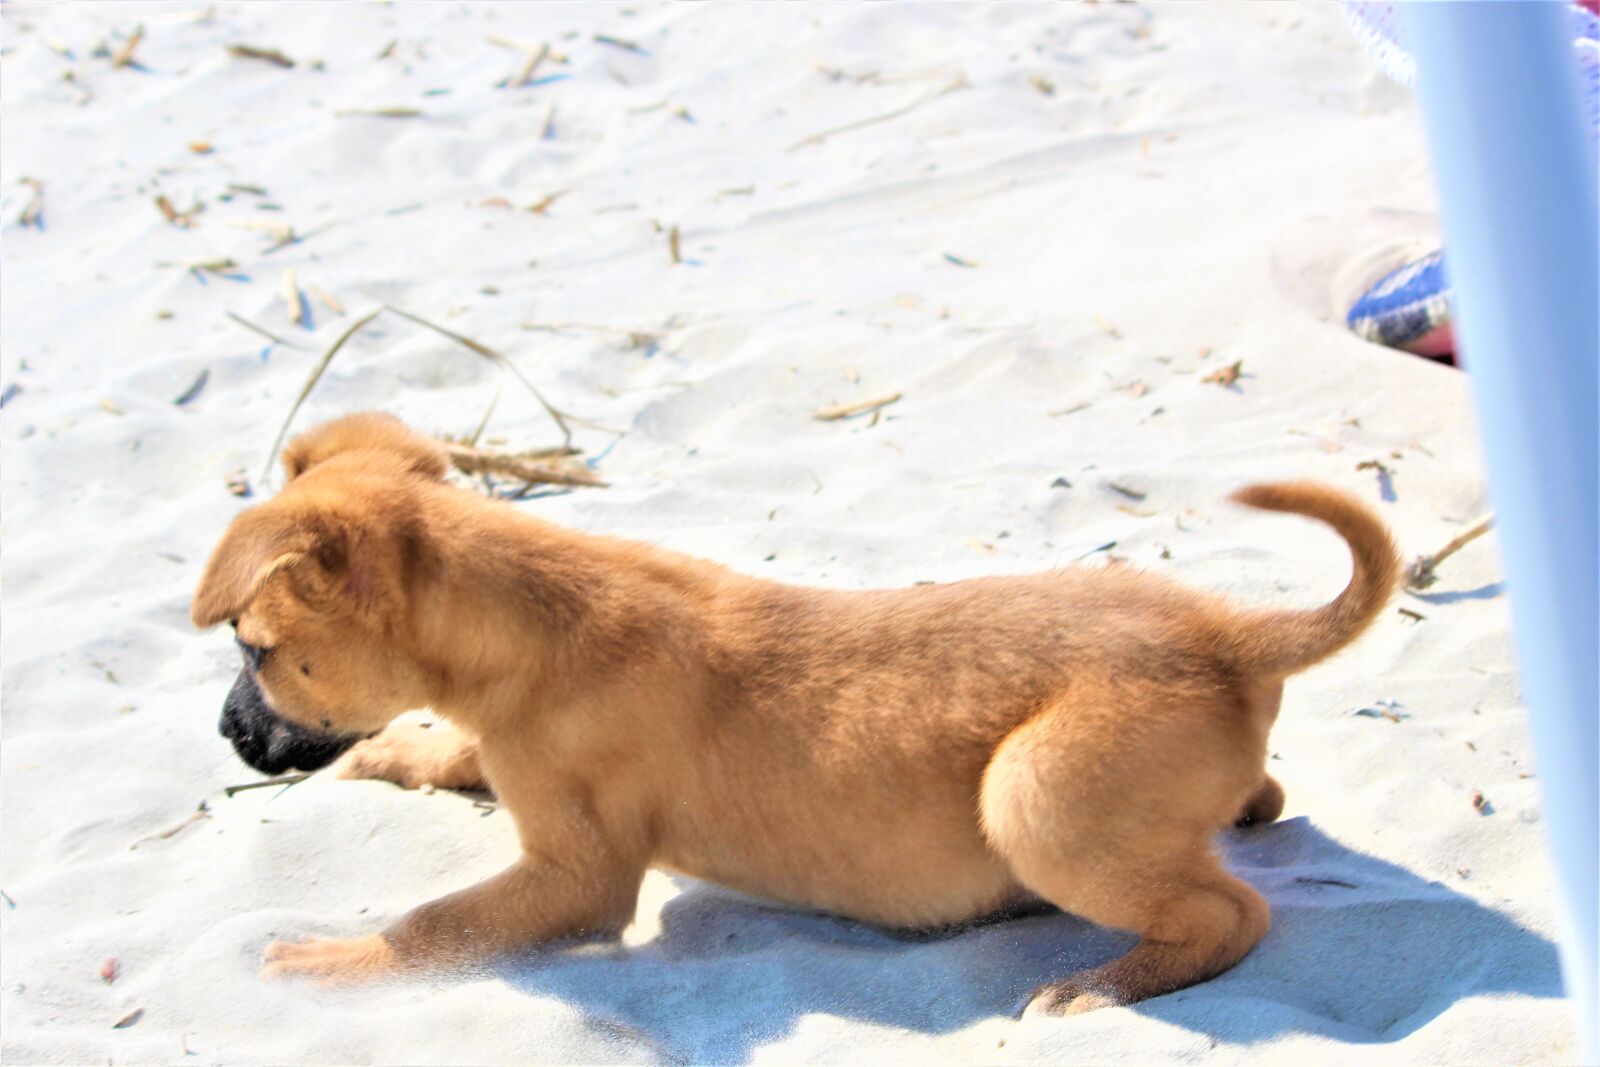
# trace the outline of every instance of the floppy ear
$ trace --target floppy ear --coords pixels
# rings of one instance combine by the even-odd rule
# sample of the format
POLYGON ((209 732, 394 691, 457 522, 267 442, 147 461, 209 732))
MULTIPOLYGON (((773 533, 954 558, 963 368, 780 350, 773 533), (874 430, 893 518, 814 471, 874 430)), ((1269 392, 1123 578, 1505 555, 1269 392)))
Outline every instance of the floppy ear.
POLYGON ((237 617, 255 597, 263 585, 274 573, 313 561, 327 571, 344 569, 344 547, 339 538, 327 529, 318 526, 304 517, 258 506, 236 518, 210 558, 191 605, 191 620, 198 628, 207 628, 237 617))
POLYGON ((358 451, 376 453, 395 461, 402 470, 433 480, 442 480, 448 469, 448 462, 442 449, 431 439, 412 432, 399 420, 385 413, 367 412, 343 417, 323 424, 292 439, 283 452, 283 463, 287 478, 290 482, 311 468, 339 454, 358 451))

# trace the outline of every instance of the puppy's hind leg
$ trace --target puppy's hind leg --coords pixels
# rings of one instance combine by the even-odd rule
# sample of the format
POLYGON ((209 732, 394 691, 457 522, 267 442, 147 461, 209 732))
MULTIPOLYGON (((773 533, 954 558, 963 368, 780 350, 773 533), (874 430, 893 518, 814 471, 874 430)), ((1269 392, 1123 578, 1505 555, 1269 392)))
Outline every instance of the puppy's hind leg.
POLYGON ((1269 905, 1252 888, 1226 872, 1211 851, 1210 836, 1238 812, 1252 780, 1248 760, 1228 751, 1227 738, 1196 727, 1210 708, 1089 708, 1060 706, 1046 711, 1013 732, 997 751, 985 773, 980 799, 985 836, 1025 887, 1064 910, 1097 923, 1138 933, 1140 940, 1124 957, 1038 988, 1029 1007, 1052 1014, 1075 1014, 1106 1006, 1127 1004, 1193 985, 1233 967, 1265 935, 1270 923, 1269 905))

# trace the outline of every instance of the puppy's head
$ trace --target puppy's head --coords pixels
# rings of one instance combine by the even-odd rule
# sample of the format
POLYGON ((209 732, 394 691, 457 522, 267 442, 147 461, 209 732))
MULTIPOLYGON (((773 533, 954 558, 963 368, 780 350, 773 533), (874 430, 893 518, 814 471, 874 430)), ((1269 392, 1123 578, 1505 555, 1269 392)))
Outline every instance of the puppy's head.
POLYGON ((425 483, 442 477, 444 460, 430 442, 386 417, 358 416, 328 424, 290 443, 292 481, 278 496, 237 516, 211 556, 191 606, 191 620, 202 629, 231 622, 245 667, 224 705, 222 731, 252 766, 308 766, 300 760, 328 762, 355 739, 380 729, 396 715, 429 702, 429 678, 409 650, 409 614, 414 596, 429 572, 431 555, 418 500, 425 483))

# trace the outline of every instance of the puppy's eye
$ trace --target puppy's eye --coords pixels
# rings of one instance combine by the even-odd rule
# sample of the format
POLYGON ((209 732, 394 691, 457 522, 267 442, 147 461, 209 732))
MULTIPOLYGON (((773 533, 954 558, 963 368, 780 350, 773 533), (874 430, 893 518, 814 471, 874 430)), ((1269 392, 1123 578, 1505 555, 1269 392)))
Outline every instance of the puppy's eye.
POLYGON ((259 672, 262 668, 267 657, 272 649, 253 645, 236 636, 236 643, 244 654, 246 661, 253 670, 259 672))

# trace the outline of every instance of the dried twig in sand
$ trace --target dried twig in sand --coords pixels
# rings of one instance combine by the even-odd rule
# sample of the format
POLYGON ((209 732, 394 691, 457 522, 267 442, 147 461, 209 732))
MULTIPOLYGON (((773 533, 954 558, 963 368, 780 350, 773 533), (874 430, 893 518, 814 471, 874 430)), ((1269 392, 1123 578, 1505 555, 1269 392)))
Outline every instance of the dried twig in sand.
POLYGON ((142 845, 153 841, 166 840, 171 838, 187 827, 202 819, 209 818, 211 814, 209 806, 205 801, 201 801, 197 810, 180 822, 165 831, 145 837, 130 845, 130 850, 136 850, 142 845))
POLYGON ((20 184, 30 187, 30 198, 17 217, 17 223, 22 226, 40 227, 43 213, 43 183, 37 179, 25 177, 20 180, 20 184))
POLYGON ((635 42, 607 34, 595 34, 592 39, 596 43, 608 45, 638 54, 648 54, 645 48, 635 42))
POLYGON ((888 396, 852 404, 826 407, 813 412, 813 418, 822 421, 837 421, 877 411, 900 400, 904 394, 898 392, 888 396))
POLYGON ((318 362, 290 409, 270 449, 261 477, 263 481, 268 480, 273 464, 296 414, 337 353, 352 336, 385 311, 392 313, 440 334, 498 365, 516 378, 525 387, 563 432, 563 448, 571 448, 572 431, 568 420, 582 422, 554 407, 531 381, 506 356, 474 340, 392 305, 382 305, 352 322, 318 362))
POLYGON ((1233 386, 1238 380, 1242 373, 1242 360, 1236 360, 1235 362, 1212 372, 1201 379, 1202 383, 1213 383, 1226 387, 1233 386))
POLYGON ((341 302, 335 296, 319 286, 313 285, 306 285, 306 292, 317 299, 337 315, 343 315, 345 310, 341 302))
POLYGON ((681 240, 680 231, 678 225, 673 225, 669 231, 669 253, 673 264, 678 264, 682 262, 681 249, 681 240))
POLYGON ((192 228, 195 224, 195 217, 202 209, 202 205, 197 204, 186 212, 179 212, 165 194, 159 194, 154 201, 155 205, 169 223, 184 228, 192 228))
POLYGON ((900 117, 955 91, 970 86, 963 74, 943 86, 914 100, 899 108, 874 116, 827 129, 808 136, 790 146, 788 152, 794 152, 801 148, 820 143, 834 136, 853 131, 900 117))
POLYGON ((279 336, 245 319, 241 316, 231 311, 224 311, 226 316, 247 329, 277 344, 281 344, 293 348, 303 348, 303 346, 279 336))
POLYGON ((224 792, 227 797, 231 797, 237 793, 250 790, 278 786, 291 786, 310 778, 313 774, 306 772, 299 772, 266 779, 259 781, 225 787, 224 792))
POLYGON ((398 107, 358 108, 341 109, 334 112, 335 117, 359 117, 406 118, 421 117, 423 112, 414 108, 396 106, 398 107))
POLYGON ((480 343, 391 305, 384 305, 383 308, 440 334, 499 365, 516 377, 535 398, 563 432, 563 446, 570 446, 572 434, 568 421, 570 416, 551 405, 533 383, 504 355, 480 343))
POLYGON ((283 276, 281 294, 285 302, 286 310, 290 321, 298 325, 306 325, 306 310, 303 298, 299 288, 295 271, 291 268, 285 270, 283 276))
POLYGON ((140 24, 118 49, 111 59, 113 68, 120 68, 134 64, 134 54, 142 40, 144 33, 144 27, 140 24))
POLYGON ((530 484, 547 484, 602 487, 608 484, 581 462, 558 458, 533 458, 539 454, 519 454, 483 450, 472 445, 447 441, 440 441, 455 468, 466 474, 495 474, 530 484))
POLYGON ((1407 569, 1405 576, 1406 588, 1414 590, 1427 589, 1437 581, 1436 569, 1444 560, 1467 544, 1481 536, 1493 527, 1494 517, 1492 513, 1475 521, 1438 551, 1430 555, 1418 556, 1407 569))
POLYGON ((265 481, 270 475, 272 466, 295 415, 336 354, 350 338, 385 310, 380 306, 357 319, 340 335, 315 367, 290 409, 269 452, 260 480, 265 481))
POLYGON ((261 47, 242 43, 227 46, 227 51, 235 57, 262 60, 284 68, 291 68, 295 66, 295 62, 277 49, 261 47))
POLYGON ((520 46, 527 54, 526 60, 516 75, 501 80, 496 86, 502 88, 522 88, 532 82, 540 65, 550 56, 550 46, 543 42, 534 47, 520 46))

